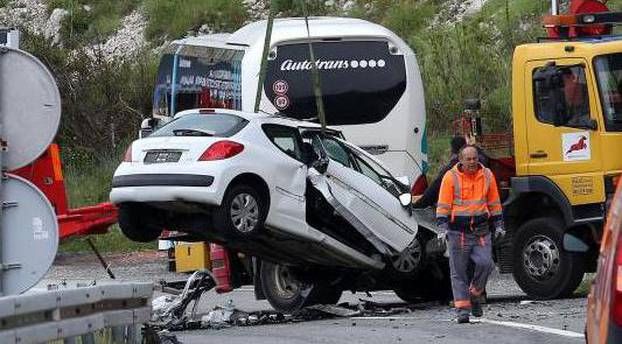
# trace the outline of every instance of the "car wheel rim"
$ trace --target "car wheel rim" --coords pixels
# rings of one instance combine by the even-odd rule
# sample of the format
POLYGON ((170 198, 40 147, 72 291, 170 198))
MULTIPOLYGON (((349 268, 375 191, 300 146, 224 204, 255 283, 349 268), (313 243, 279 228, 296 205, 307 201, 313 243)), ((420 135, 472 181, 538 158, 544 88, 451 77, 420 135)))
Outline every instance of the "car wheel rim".
POLYGON ((560 250, 554 241, 546 236, 540 235, 532 238, 523 249, 522 256, 525 270, 529 276, 539 281, 545 281, 550 279, 558 273, 560 265, 560 250))
POLYGON ((259 205, 253 196, 247 193, 240 193, 233 198, 230 211, 231 221, 236 229, 241 232, 246 233, 253 231, 259 221, 259 205))
POLYGON ((398 255, 393 257, 392 262, 394 268, 398 271, 404 273, 411 273, 416 270, 419 266, 422 258, 422 248, 420 243, 418 239, 415 239, 412 245, 411 245, 398 255))
POLYGON ((274 280, 275 290, 278 296, 285 299, 291 299, 295 297, 299 292, 301 288, 301 284, 295 276, 293 275, 291 270, 287 266, 275 265, 274 268, 274 280))

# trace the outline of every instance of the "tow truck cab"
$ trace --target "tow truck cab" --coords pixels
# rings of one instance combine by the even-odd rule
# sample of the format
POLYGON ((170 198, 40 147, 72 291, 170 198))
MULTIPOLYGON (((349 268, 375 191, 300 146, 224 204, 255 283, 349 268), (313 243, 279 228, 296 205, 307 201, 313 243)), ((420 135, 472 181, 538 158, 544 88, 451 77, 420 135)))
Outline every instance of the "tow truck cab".
MULTIPOLYGON (((531 297, 554 298, 572 293, 580 283, 585 272, 594 272, 605 215, 622 171, 622 55, 622 36, 608 35, 611 21, 620 22, 622 14, 609 12, 597 14, 575 14, 545 18, 557 35, 536 43, 518 46, 515 50, 512 67, 513 157, 495 160, 493 164, 504 199, 504 213, 512 244, 499 249, 496 256, 502 272, 512 272, 519 286, 531 297), (586 27, 587 22, 602 25, 586 27), (595 32, 601 35, 587 35, 595 32)), ((574 6, 594 1, 573 1, 574 6)))

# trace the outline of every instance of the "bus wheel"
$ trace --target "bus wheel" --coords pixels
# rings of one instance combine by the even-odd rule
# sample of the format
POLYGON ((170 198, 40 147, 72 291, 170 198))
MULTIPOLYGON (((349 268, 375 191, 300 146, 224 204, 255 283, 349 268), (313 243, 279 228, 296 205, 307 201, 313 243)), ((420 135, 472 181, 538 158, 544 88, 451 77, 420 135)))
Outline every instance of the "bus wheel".
POLYGON ((564 229, 562 222, 557 217, 544 217, 531 220, 522 225, 514 234, 513 273, 515 280, 522 290, 531 297, 542 299, 552 299, 571 295, 578 286, 582 280, 584 272, 583 256, 575 253, 565 252, 562 248, 564 229))

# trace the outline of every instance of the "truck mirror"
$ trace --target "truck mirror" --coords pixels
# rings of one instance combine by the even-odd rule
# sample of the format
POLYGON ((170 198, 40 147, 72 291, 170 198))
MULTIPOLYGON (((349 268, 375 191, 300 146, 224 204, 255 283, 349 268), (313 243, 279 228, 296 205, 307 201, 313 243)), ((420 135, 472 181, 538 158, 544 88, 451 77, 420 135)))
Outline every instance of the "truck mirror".
POLYGON ((539 112, 548 113, 553 122, 553 126, 562 126, 565 122, 564 118, 565 112, 565 97, 563 91, 564 83, 562 75, 562 69, 554 64, 550 63, 543 67, 538 69, 533 76, 534 85, 537 89, 537 93, 539 96, 538 102, 540 107, 539 112))

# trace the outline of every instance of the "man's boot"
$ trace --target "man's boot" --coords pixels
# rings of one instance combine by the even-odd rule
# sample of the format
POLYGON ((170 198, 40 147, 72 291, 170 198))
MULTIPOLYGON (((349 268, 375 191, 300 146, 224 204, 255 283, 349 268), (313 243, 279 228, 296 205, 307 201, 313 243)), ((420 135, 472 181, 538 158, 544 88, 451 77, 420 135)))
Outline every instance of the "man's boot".
POLYGON ((470 322, 469 318, 470 310, 468 309, 458 309, 457 312, 457 323, 461 324, 468 323, 470 322))
POLYGON ((482 317, 483 315, 482 300, 482 296, 473 296, 472 294, 471 299, 471 314, 476 317, 482 317))

